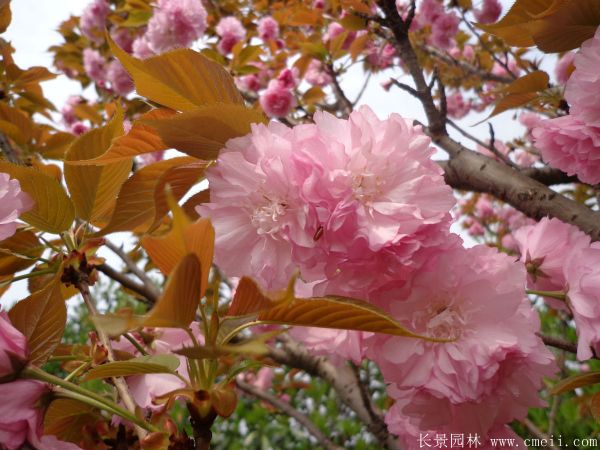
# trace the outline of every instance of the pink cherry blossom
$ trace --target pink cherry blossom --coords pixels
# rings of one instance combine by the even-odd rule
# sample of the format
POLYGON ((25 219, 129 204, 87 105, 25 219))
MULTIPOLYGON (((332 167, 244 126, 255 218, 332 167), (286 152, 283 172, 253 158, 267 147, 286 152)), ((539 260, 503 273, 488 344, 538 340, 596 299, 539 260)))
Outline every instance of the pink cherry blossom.
POLYGON ((590 126, 600 126, 600 105, 597 99, 600 94, 600 26, 596 31, 595 37, 584 42, 574 59, 575 70, 567 82, 564 96, 571 108, 570 113, 576 116, 590 126))
POLYGON ((568 288, 568 302, 574 317, 578 340, 577 359, 582 360, 590 359, 593 355, 591 346, 596 354, 600 354, 600 251, 600 245, 595 243, 588 247, 572 253, 566 262, 564 269, 564 274, 568 288))
POLYGON ((297 126, 291 129, 275 122, 254 126, 250 135, 229 141, 221 153, 217 166, 206 171, 211 188, 211 202, 198 208, 199 214, 211 217, 216 233, 216 263, 230 276, 252 275, 269 290, 284 287, 296 269, 300 268, 303 280, 318 282, 317 291, 319 295, 325 292, 359 296, 387 282, 404 279, 440 248, 453 240, 447 233, 450 217, 448 212, 455 201, 451 190, 443 181, 441 168, 430 159, 434 150, 420 128, 395 114, 381 122, 368 107, 360 107, 346 121, 320 111, 314 115, 314 124, 297 126))
POLYGON ((347 50, 358 34, 354 31, 347 32, 347 30, 340 24, 336 22, 333 22, 329 24, 327 31, 323 36, 323 41, 328 42, 332 41, 339 36, 346 32, 347 34, 342 45, 343 49, 347 50))
POLYGON ((222 54, 226 55, 230 53, 232 49, 236 44, 244 39, 246 35, 246 31, 241 22, 235 16, 227 16, 220 20, 215 29, 216 33, 221 38, 218 44, 218 49, 222 54))
POLYGON ((82 122, 81 121, 77 121, 69 126, 69 131, 73 134, 77 136, 79 136, 85 133, 89 130, 89 127, 82 122))
POLYGON ((257 29, 259 37, 264 41, 276 39, 279 35, 279 26, 276 20, 270 16, 266 16, 261 19, 258 23, 257 29))
POLYGON ((17 380, 7 383, 0 384, 0 396, 2 400, 0 404, 0 442, 6 450, 18 450, 26 443, 40 450, 81 450, 77 445, 68 442, 58 441, 54 436, 43 436, 43 423, 44 413, 40 403, 41 397, 51 391, 45 383, 33 380, 17 380))
POLYGON ((132 44, 133 46, 134 39, 129 29, 125 28, 113 28, 110 33, 111 37, 117 45, 128 53, 132 53, 133 49, 132 44))
POLYGON ((342 365, 348 360, 358 364, 363 360, 364 356, 362 333, 353 331, 310 327, 293 327, 288 334, 298 341, 302 342, 303 346, 307 348, 311 354, 318 356, 329 356, 331 362, 337 365, 342 365))
POLYGON ((484 438, 498 425, 526 416, 529 407, 542 406, 537 392, 541 387, 543 377, 553 375, 555 371, 554 357, 535 334, 539 327, 538 315, 524 296, 525 272, 523 266, 509 257, 483 245, 467 249, 457 246, 452 250, 438 253, 435 262, 425 270, 421 270, 404 286, 388 292, 380 292, 376 301, 409 329, 431 337, 454 340, 446 343, 375 335, 367 340, 367 356, 378 363, 385 380, 389 385, 389 394, 401 404, 401 412, 418 430, 433 430, 449 433, 477 433, 484 438))
POLYGON ((106 60, 98 51, 90 48, 85 48, 83 51, 83 64, 85 72, 90 79, 97 84, 103 87, 106 81, 106 60))
POLYGON ((141 59, 146 59, 155 55, 154 51, 150 48, 150 44, 145 34, 135 39, 132 45, 132 53, 136 58, 141 59))
POLYGON ((322 64, 319 60, 313 59, 310 63, 308 67, 304 77, 305 81, 314 86, 321 86, 321 87, 329 85, 333 81, 329 73, 327 73, 322 64))
POLYGON ((484 24, 488 24, 496 22, 500 16, 502 10, 502 6, 498 0, 483 0, 481 7, 482 8, 476 9, 473 12, 475 17, 478 22, 484 24))
POLYGON ((540 150, 543 160, 550 165, 559 169, 570 175, 576 175, 583 182, 593 184, 600 183, 600 126, 588 125, 573 114, 561 117, 542 121, 533 131, 536 147, 540 150))
POLYGON ((60 111, 62 115, 62 122, 67 126, 71 125, 77 121, 77 117, 75 113, 75 108, 82 100, 81 96, 77 95, 69 96, 67 100, 63 106, 60 111))
POLYGON ((561 84, 566 84, 571 74, 575 68, 573 64, 575 57, 575 53, 571 52, 568 52, 561 57, 557 62, 555 68, 555 74, 557 81, 561 84))
POLYGON ((104 30, 106 27, 106 20, 110 12, 110 6, 106 0, 93 0, 83 11, 80 20, 80 27, 82 34, 95 43, 102 43, 104 40, 104 30))
POLYGON ((577 253, 590 245, 591 241, 590 237, 571 224, 564 223, 558 219, 545 217, 536 224, 518 229, 513 235, 518 243, 522 262, 526 265, 528 273, 528 284, 532 289, 552 291, 561 291, 566 289, 566 281, 563 270, 566 259, 573 253, 577 253))
POLYGON ((449 93, 446 98, 447 110, 449 116, 456 119, 461 119, 469 113, 471 106, 469 101, 465 101, 460 91, 458 89, 452 93, 449 93))
POLYGON ((294 89, 297 84, 296 76, 293 70, 287 68, 282 70, 278 76, 277 80, 282 88, 289 89, 294 89))
POLYGON ((206 28, 207 13, 201 1, 202 0, 159 0, 153 15, 148 24, 146 35, 150 48, 156 53, 161 53, 178 48, 187 47, 202 36, 206 28))
POLYGON ((272 80, 269 84, 266 90, 261 93, 259 98, 259 102, 265 113, 270 117, 286 117, 296 105, 296 100, 294 95, 290 88, 286 88, 279 80, 272 80))
POLYGON ((6 239, 11 236, 16 232, 17 226, 16 220, 18 219, 19 215, 30 210, 34 206, 34 202, 29 195, 21 190, 20 184, 17 179, 11 179, 9 174, 4 173, 0 173, 0 241, 6 239))
POLYGON ((9 378, 13 376, 24 366, 28 359, 27 341, 24 335, 13 326, 6 312, 2 311, 0 314, 0 380, 9 378))
POLYGON ((150 153, 146 153, 141 155, 139 155, 140 166, 143 167, 160 161, 164 159, 164 156, 165 152, 163 149, 162 151, 158 151, 150 153))
POLYGON ((454 38, 458 32, 459 18, 453 11, 442 15, 432 23, 432 30, 430 38, 432 45, 445 49, 450 49, 454 43, 454 38))
POLYGON ((108 64, 106 74, 106 78, 109 83, 112 90, 118 95, 125 96, 133 91, 134 88, 134 84, 132 79, 119 60, 115 59, 108 64))
POLYGON ((236 84, 240 89, 250 91, 257 92, 262 86, 259 76, 256 74, 250 74, 235 78, 236 84))

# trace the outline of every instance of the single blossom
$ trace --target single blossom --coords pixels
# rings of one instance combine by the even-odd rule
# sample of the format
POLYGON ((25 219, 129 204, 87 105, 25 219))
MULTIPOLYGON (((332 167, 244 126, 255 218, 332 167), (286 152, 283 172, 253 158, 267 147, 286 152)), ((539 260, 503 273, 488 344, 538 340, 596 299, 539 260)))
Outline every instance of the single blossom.
POLYGON ((6 312, 2 311, 0 314, 0 380, 10 379, 14 377, 20 369, 24 367, 28 359, 28 353, 26 337, 18 330, 13 326, 6 312))
POLYGON ((453 249, 439 253, 430 266, 420 271, 407 283, 397 289, 380 292, 376 301, 411 331, 438 339, 451 339, 448 343, 375 335, 367 340, 367 356, 377 362, 389 387, 389 395, 400 403, 401 413, 420 431, 434 430, 447 433, 476 433, 485 438, 498 426, 525 417, 530 407, 542 406, 537 391, 541 388, 543 377, 553 375, 555 371, 554 358, 535 333, 539 328, 539 318, 524 295, 525 273, 523 266, 512 258, 483 245, 467 249, 459 245, 453 249))
POLYGON ((93 0, 83 11, 80 20, 80 27, 82 34, 95 43, 102 43, 104 40, 104 30, 106 26, 106 20, 110 12, 110 6, 106 0, 93 0))
POLYGON ((532 132, 536 146, 540 150, 543 160, 550 165, 559 169, 570 175, 576 175, 582 182, 596 184, 600 182, 600 126, 589 125, 573 114, 553 119, 543 120, 532 132))
POLYGON ((106 79, 110 84, 111 89, 117 94, 121 96, 125 96, 132 92, 134 88, 134 84, 132 79, 119 60, 115 59, 108 64, 106 75, 106 79))
POLYGON ((34 202, 28 194, 22 191, 18 179, 11 179, 9 174, 4 173, 0 173, 0 240, 5 240, 16 233, 17 225, 16 221, 21 214, 28 211, 34 206, 34 202))
POLYGON ((478 22, 484 24, 488 24, 496 22, 500 16, 502 10, 502 6, 498 0, 483 0, 482 4, 480 8, 473 11, 475 17, 478 22))
POLYGON ((257 29, 259 37, 264 41, 277 39, 279 35, 279 26, 277 21, 273 18, 269 16, 265 16, 258 23, 257 29))
POLYGON ((331 75, 324 69, 323 65, 319 60, 313 59, 310 63, 304 76, 305 81, 314 86, 321 86, 321 87, 329 85, 332 81, 331 75))
POLYGON ((456 119, 460 119, 466 116, 469 112, 471 108, 470 101, 465 101, 460 91, 457 90, 452 93, 447 95, 446 100, 447 107, 447 111, 449 116, 456 119))
POLYGON ((522 261, 526 266, 528 274, 528 284, 532 289, 552 291, 562 291, 566 289, 567 284, 563 270, 565 262, 572 253, 578 253, 583 249, 589 247, 591 238, 574 226, 563 222, 558 219, 545 217, 536 224, 520 228, 513 234, 518 243, 522 261))
POLYGON ((432 45, 445 49, 450 49, 454 43, 454 38, 458 31, 458 26, 460 21, 458 17, 454 12, 444 14, 435 20, 432 25, 432 30, 430 38, 432 45))
POLYGON ((87 47, 83 52, 83 63, 84 69, 88 77, 94 82, 103 88, 106 81, 106 60, 98 51, 87 47))
POLYGON ((269 84, 266 90, 261 93, 259 98, 259 102, 265 113, 270 117, 286 117, 296 105, 296 99, 293 93, 289 87, 285 87, 285 85, 278 80, 272 80, 269 84))
POLYGON ((207 26, 207 13, 203 5, 201 0, 159 0, 152 17, 148 23, 146 34, 150 49, 156 53, 161 53, 178 48, 187 47, 202 36, 207 26))
POLYGON ((568 303, 573 314, 578 338, 577 359, 586 360, 593 356, 592 347, 596 355, 600 354, 600 245, 594 243, 589 247, 571 253, 564 267, 564 274, 568 288, 568 303))
POLYGON ((215 29, 216 33, 221 38, 217 47, 220 52, 225 55, 229 54, 235 45, 236 44, 244 39, 246 35, 246 30, 240 21, 235 16, 229 16, 221 18, 215 29))
POLYGON ((597 99, 600 94, 600 27, 596 30, 594 38, 588 40, 583 43, 573 62, 575 70, 567 82, 564 95, 570 106, 570 113, 590 126, 600 126, 600 105, 597 99))

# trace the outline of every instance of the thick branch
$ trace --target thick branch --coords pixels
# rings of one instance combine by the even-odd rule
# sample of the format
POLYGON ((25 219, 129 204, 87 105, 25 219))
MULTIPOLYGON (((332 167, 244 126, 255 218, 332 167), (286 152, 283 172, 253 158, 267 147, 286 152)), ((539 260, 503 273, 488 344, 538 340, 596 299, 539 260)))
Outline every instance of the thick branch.
POLYGON ((105 264, 101 264, 95 268, 110 278, 116 281, 124 287, 138 294, 147 300, 147 303, 152 305, 159 299, 155 289, 150 290, 146 285, 139 284, 127 276, 105 264))
POLYGON ((348 366, 336 367, 324 357, 317 357, 311 354, 303 347, 285 335, 279 339, 283 344, 281 348, 271 348, 270 356, 277 362, 301 369, 312 375, 321 377, 332 386, 343 403, 355 412, 359 418, 375 436, 383 447, 392 450, 399 450, 400 448, 396 438, 389 434, 382 415, 378 408, 368 399, 370 403, 367 407, 364 403, 360 388, 352 369, 348 366), (375 411, 375 417, 371 417, 375 411))
POLYGON ((495 197, 508 203, 528 216, 537 220, 545 216, 556 217, 564 222, 573 224, 589 235, 595 241, 600 240, 600 214, 552 190, 543 184, 518 171, 490 158, 467 149, 447 136, 433 137, 433 141, 450 154, 451 160, 439 162, 444 169, 446 182, 454 188, 491 194, 495 197))
POLYGON ((243 391, 251 395, 272 405, 284 413, 293 418, 303 426, 318 442, 321 446, 328 450, 342 450, 342 448, 333 443, 308 417, 297 410, 288 403, 271 394, 260 389, 250 384, 238 379, 236 382, 238 387, 243 391))

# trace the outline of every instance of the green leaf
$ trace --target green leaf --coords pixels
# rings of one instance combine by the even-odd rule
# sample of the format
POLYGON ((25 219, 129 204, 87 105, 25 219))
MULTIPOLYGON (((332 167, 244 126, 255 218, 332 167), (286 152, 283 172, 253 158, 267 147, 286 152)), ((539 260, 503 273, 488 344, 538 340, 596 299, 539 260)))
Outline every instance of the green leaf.
POLYGON ((190 111, 207 104, 220 102, 244 105, 244 102, 231 76, 223 66, 190 49, 179 49, 143 60, 138 60, 124 51, 107 35, 107 39, 111 50, 120 61, 133 79, 138 93, 159 104, 180 111, 190 111))
POLYGON ((179 365, 179 361, 177 357, 173 355, 162 354, 164 355, 145 356, 125 361, 119 361, 103 364, 96 367, 87 372, 85 380, 99 379, 113 377, 123 377, 142 374, 169 373, 174 374, 179 365))
POLYGON ((75 217, 74 205, 62 186, 56 179, 32 168, 16 165, 6 162, 0 162, 0 172, 8 173, 11 177, 19 180, 21 187, 35 202, 33 209, 21 215, 22 219, 40 230, 55 233, 59 233, 68 229, 71 225, 75 217))
POLYGON ((28 297, 18 302, 8 313, 12 323, 27 339, 31 363, 37 365, 41 365, 50 357, 62 338, 65 328, 67 315, 66 308, 61 292, 61 282, 56 276, 45 288, 32 294, 28 297))

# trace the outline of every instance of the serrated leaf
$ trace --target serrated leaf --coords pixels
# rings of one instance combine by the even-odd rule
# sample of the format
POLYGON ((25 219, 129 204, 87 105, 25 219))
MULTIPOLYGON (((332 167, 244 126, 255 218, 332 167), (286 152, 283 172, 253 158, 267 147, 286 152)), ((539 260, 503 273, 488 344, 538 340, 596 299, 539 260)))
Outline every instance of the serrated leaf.
POLYGON ((223 66, 190 49, 179 49, 143 60, 139 60, 126 53, 107 35, 108 43, 113 53, 120 61, 133 79, 138 93, 159 104, 180 111, 190 111, 206 104, 221 102, 238 104, 243 105, 243 100, 231 76, 223 66))
POLYGON ((29 230, 18 230, 13 236, 0 242, 0 276, 5 276, 14 274, 31 266, 36 263, 36 258, 42 255, 45 248, 41 243, 33 232, 29 230))
POLYGON ((595 384, 600 383, 600 372, 589 372, 572 376, 562 380, 553 387, 551 392, 555 395, 561 394, 575 389, 595 384))
POLYGON ((74 205, 62 186, 56 179, 34 169, 5 162, 0 162, 0 172, 8 173, 11 177, 19 180, 22 189, 36 202, 31 210, 21 215, 22 219, 40 230, 55 233, 59 233, 68 229, 71 225, 75 217, 74 205))
POLYGON ((197 256, 188 253, 179 263, 169 278, 163 293, 152 310, 142 316, 130 314, 125 315, 112 314, 94 317, 93 320, 97 327, 114 336, 119 335, 129 330, 141 327, 159 327, 176 328, 188 327, 196 317, 196 313, 200 300, 201 283, 200 278, 201 268, 197 256))
MULTIPOLYGON (((132 164, 132 157, 121 161, 99 167, 87 167, 65 164, 64 171, 65 179, 75 206, 77 217, 92 222, 110 216, 111 210, 114 208, 117 196, 122 185, 128 177, 132 164)), ((73 142, 66 154, 66 161, 90 160, 105 153, 115 138, 123 134, 123 112, 119 110, 106 126, 93 129, 79 137, 73 142)))
POLYGON ((179 365, 179 359, 173 355, 165 355, 145 356, 125 361, 119 361, 102 364, 88 371, 85 377, 85 381, 89 380, 116 377, 123 377, 142 374, 171 373, 175 372, 179 365))
POLYGON ((262 292, 256 283, 251 279, 243 277, 237 289, 228 315, 233 315, 232 310, 237 315, 256 314, 256 320, 260 322, 284 325, 316 327, 349 330, 364 331, 432 340, 437 340, 432 338, 415 334, 403 326, 384 311, 372 305, 361 300, 338 296, 333 296, 306 298, 296 298, 293 293, 293 279, 285 293, 281 293, 274 297, 262 292))
POLYGON ((121 136, 114 140, 108 150, 97 157, 87 160, 71 161, 67 164, 78 165, 102 165, 131 159, 132 157, 140 155, 168 149, 169 148, 161 139, 158 135, 155 129, 143 123, 144 120, 158 120, 167 118, 173 116, 176 112, 166 109, 155 109, 144 114, 134 122, 130 131, 125 135, 121 136))
POLYGON ((241 105, 219 103, 204 106, 196 110, 179 114, 159 120, 144 119, 144 123, 154 128, 162 140, 168 147, 176 149, 194 157, 204 160, 216 159, 220 150, 224 147, 226 142, 230 139, 248 134, 251 130, 251 123, 266 123, 267 121, 264 115, 258 111, 241 105))
POLYGON ((84 427, 97 422, 103 418, 96 408, 76 400, 59 398, 61 399, 54 399, 47 409, 44 416, 44 434, 54 435, 61 440, 76 443, 80 442, 84 427))
POLYGON ((61 282, 56 276, 45 288, 16 303, 8 313, 12 323, 27 339, 31 363, 37 365, 43 364, 53 353, 63 335, 66 323, 66 307, 60 290, 61 282))
POLYGON ((151 228, 168 213, 168 206, 164 189, 169 184, 173 196, 178 200, 186 194, 190 188, 202 178, 206 164, 190 157, 179 157, 161 161, 147 166, 139 170, 123 184, 119 193, 113 215, 107 225, 98 234, 102 235, 114 232, 127 230, 144 232, 151 228))

